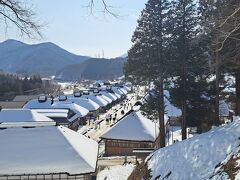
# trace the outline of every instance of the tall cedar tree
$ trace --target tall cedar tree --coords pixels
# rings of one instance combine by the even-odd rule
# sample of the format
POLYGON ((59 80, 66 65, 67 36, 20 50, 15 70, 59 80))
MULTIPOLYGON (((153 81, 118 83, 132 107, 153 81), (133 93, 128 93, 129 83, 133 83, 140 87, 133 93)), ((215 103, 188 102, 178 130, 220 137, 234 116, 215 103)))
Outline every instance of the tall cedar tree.
POLYGON ((143 81, 154 82, 158 93, 156 93, 158 101, 157 102, 157 110, 160 127, 160 147, 165 147, 165 136, 164 113, 164 95, 163 91, 164 85, 164 80, 167 76, 167 65, 166 50, 168 46, 168 39, 170 24, 169 26, 170 4, 167 0, 149 0, 147 3, 145 8, 142 12, 140 17, 138 21, 138 25, 133 35, 132 39, 133 45, 128 53, 128 61, 125 65, 125 72, 126 76, 130 77, 136 81, 143 81))
POLYGON ((171 45, 175 51, 171 52, 175 54, 174 59, 175 63, 175 78, 173 79, 174 85, 170 90, 170 96, 174 104, 175 104, 182 109, 182 139, 186 139, 187 135, 186 131, 187 121, 189 122, 198 121, 200 114, 204 113, 205 110, 204 105, 207 101, 210 98, 200 93, 209 94, 203 90, 207 85, 206 79, 207 75, 202 73, 207 71, 206 70, 208 64, 206 58, 207 57, 202 57, 205 50, 199 45, 202 45, 202 42, 198 40, 200 24, 199 23, 199 17, 197 14, 197 8, 194 0, 180 0, 176 1, 173 1, 174 12, 173 21, 174 27, 172 33, 172 40, 171 45), (203 110, 198 112, 197 108, 201 108, 203 110))

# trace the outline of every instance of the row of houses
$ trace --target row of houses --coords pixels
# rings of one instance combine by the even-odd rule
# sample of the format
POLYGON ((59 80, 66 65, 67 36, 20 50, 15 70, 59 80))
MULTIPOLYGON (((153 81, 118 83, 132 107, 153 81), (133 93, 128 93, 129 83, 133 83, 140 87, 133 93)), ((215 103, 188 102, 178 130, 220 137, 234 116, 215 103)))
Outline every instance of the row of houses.
POLYGON ((68 96, 62 95, 56 97, 42 96, 34 97, 23 104, 22 108, 0 109, 0 172, 0 180, 4 179, 94 179, 97 166, 98 148, 98 143, 76 132, 79 125, 89 118, 96 118, 100 112, 104 112, 114 104, 122 101, 130 89, 126 87, 112 87, 108 89, 100 88, 102 89, 91 89, 86 92, 80 91, 68 96))
POLYGON ((57 125, 55 121, 43 115, 38 113, 34 110, 24 109, 16 109, 14 110, 2 110, 0 113, 0 153, 0 180, 13 179, 83 179, 90 179, 96 168, 98 149, 98 143, 66 127, 57 125))
MULTIPOLYGON (((119 103, 130 89, 119 87, 105 88, 101 87, 94 87, 88 90, 76 92, 73 95, 53 97, 42 96, 32 99, 25 103, 22 109, 1 109, 0 114, 0 179, 83 179, 92 179, 95 174, 97 166, 98 148, 98 143, 74 131, 85 120, 91 118, 96 118, 98 114, 105 111, 115 103, 119 103), (121 94, 116 93, 122 91, 121 94)), ((145 157, 150 153, 159 148, 159 125, 157 121, 151 120, 142 115, 137 106, 139 106, 150 98, 149 95, 144 97, 142 102, 136 103, 136 107, 129 111, 110 128, 100 136, 105 145, 105 156, 132 156, 145 157)), ((167 103, 167 108, 170 112, 165 117, 165 124, 167 128, 168 120, 170 116, 180 116, 179 110, 167 103)), ((227 108, 224 105, 224 109, 228 112, 227 108)))
POLYGON ((88 119, 95 119, 102 113, 111 108, 114 104, 118 103, 124 99, 126 95, 130 90, 130 88, 126 86, 117 87, 113 86, 109 87, 104 86, 100 88, 94 88, 82 91, 75 92, 73 95, 61 95, 54 97, 43 95, 37 96, 19 96, 14 99, 18 101, 6 102, 0 102, 0 106, 3 108, 16 108, 13 104, 22 105, 18 108, 33 109, 40 113, 41 113, 54 120, 58 123, 57 124, 66 126, 76 131, 79 125, 84 125, 88 119))

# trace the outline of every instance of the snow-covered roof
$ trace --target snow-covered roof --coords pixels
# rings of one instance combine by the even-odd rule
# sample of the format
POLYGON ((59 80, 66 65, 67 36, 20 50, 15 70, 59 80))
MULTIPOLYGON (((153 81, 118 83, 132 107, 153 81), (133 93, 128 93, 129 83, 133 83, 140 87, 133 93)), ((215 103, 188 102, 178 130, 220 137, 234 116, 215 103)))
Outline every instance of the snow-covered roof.
POLYGON ((98 144, 94 141, 80 134, 62 126, 49 126, 47 127, 25 128, 13 128, 0 130, 0 160, 0 175, 12 175, 35 174, 64 173, 69 173, 70 175, 77 174, 82 174, 95 172, 98 150, 98 144))
POLYGON ((116 97, 119 99, 120 99, 122 95, 122 91, 121 93, 117 88, 112 87, 112 89, 111 89, 116 97))
POLYGON ((52 117, 60 117, 67 118, 68 116, 68 114, 69 110, 67 109, 34 109, 35 111, 39 113, 45 115, 43 116, 52 117))
POLYGON ((101 138, 106 139, 116 139, 123 140, 142 141, 155 141, 158 136, 159 132, 159 129, 157 124, 143 116, 140 111, 135 112, 133 111, 124 117, 117 123, 104 133, 101 137, 101 138))
POLYGON ((89 110, 83 107, 78 105, 75 103, 64 101, 61 101, 53 103, 52 107, 55 108, 66 109, 70 109, 76 113, 77 114, 73 116, 70 120, 71 122, 71 119, 74 120, 78 117, 82 117, 86 116, 89 112, 89 110))
POLYGON ((109 104, 112 103, 113 100, 106 95, 101 93, 99 94, 97 94, 109 103, 109 104))
POLYGON ((100 95, 101 94, 109 98, 113 101, 117 100, 118 98, 113 94, 106 91, 100 91, 100 95))
POLYGON ((120 96, 124 95, 123 91, 121 91, 119 87, 112 87, 113 92, 116 94, 120 95, 120 96))
POLYGON ((89 110, 78 104, 72 103, 74 102, 68 99, 65 101, 60 101, 56 99, 55 99, 53 104, 51 104, 51 100, 50 99, 46 99, 48 100, 44 102, 40 102, 36 99, 32 100, 31 100, 26 104, 25 104, 23 108, 32 109, 70 109, 76 113, 76 115, 70 119, 75 120, 72 118, 75 118, 76 119, 78 114, 78 117, 83 117, 87 115, 89 111, 89 110))
POLYGON ((122 98, 120 97, 122 96, 118 93, 116 93, 113 91, 111 92, 107 92, 114 96, 118 99, 122 98))
POLYGON ((34 126, 34 123, 37 122, 36 126, 42 126, 55 125, 56 123, 51 119, 41 114, 40 114, 33 110, 25 109, 2 109, 0 112, 0 126, 1 128, 8 127, 34 126))
POLYGON ((25 108, 30 109, 45 108, 50 108, 52 107, 51 102, 51 101, 52 100, 48 99, 44 102, 39 102, 39 100, 37 99, 33 99, 29 101, 22 107, 25 108))
POLYGON ((90 99, 96 103, 100 106, 103 107, 109 104, 108 102, 99 96, 97 95, 84 95, 81 97, 90 99))
POLYGON ((2 109, 0 112, 0 122, 33 122, 38 121, 47 122, 52 121, 51 119, 47 118, 47 117, 40 114, 33 110, 27 109, 2 109))
POLYGON ((95 110, 99 109, 100 106, 95 102, 88 98, 88 99, 85 98, 69 97, 68 100, 73 102, 89 110, 90 111, 97 111, 95 110))
POLYGON ((124 87, 119 89, 121 91, 126 95, 128 93, 127 90, 124 89, 124 87))
POLYGON ((127 92, 131 91, 131 87, 130 89, 129 87, 125 85, 123 88, 127 91, 129 91, 127 92))

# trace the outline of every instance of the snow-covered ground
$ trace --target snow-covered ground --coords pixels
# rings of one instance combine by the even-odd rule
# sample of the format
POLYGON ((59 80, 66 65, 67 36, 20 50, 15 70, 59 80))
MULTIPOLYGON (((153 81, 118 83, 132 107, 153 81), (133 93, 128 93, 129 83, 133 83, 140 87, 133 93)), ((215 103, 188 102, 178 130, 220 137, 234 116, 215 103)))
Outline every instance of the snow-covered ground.
POLYGON ((128 164, 124 165, 120 165, 108 167, 104 169, 104 170, 99 173, 98 172, 97 179, 100 180, 127 180, 129 176, 132 172, 135 166, 132 164, 128 164))
MULTIPOLYGON (((147 165, 150 171, 151 179, 195 179, 193 180, 208 179, 215 175, 218 166, 230 155, 236 150, 240 143, 240 118, 237 118, 233 123, 222 126, 214 129, 206 133, 199 135, 197 135, 191 138, 181 142, 178 142, 165 148, 158 150, 151 155, 149 157, 147 165)), ((226 179, 227 175, 222 178, 226 179)), ((218 179, 223 179, 221 178, 215 178, 218 179)))
MULTIPOLYGON (((170 126, 169 129, 169 135, 167 135, 166 145, 168 146, 169 145, 173 144, 175 142, 182 141, 181 127, 179 126, 170 126)), ((189 134, 189 128, 187 128, 187 138, 190 138, 194 136, 191 134, 189 134)))

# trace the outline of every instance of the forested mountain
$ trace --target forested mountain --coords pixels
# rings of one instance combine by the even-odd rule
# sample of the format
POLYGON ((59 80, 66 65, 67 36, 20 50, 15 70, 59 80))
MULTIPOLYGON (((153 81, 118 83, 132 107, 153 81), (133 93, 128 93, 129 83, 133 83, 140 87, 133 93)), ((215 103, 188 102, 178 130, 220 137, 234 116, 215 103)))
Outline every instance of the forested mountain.
POLYGON ((8 40, 0 43, 0 70, 7 72, 14 72, 32 74, 51 75, 55 75, 56 71, 57 71, 64 67, 68 65, 74 64, 78 64, 84 61, 90 57, 80 56, 71 53, 61 48, 55 44, 49 42, 31 45, 27 44, 14 40, 8 40))
POLYGON ((92 58, 80 64, 76 65, 70 65, 62 69, 57 72, 56 78, 64 80, 75 80, 86 79, 95 80, 99 79, 100 80, 113 79, 115 78, 123 75, 123 65, 126 60, 126 58, 105 59, 92 58))

